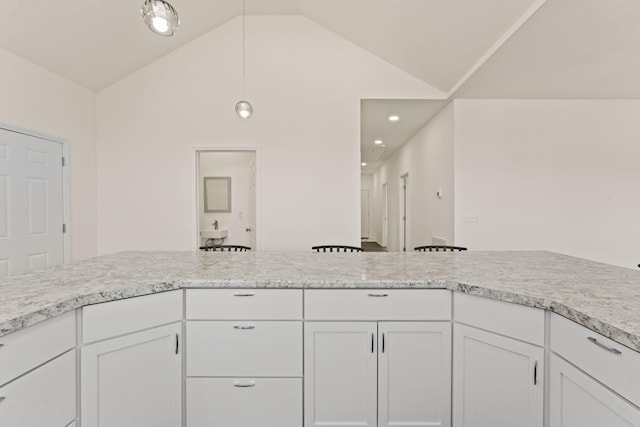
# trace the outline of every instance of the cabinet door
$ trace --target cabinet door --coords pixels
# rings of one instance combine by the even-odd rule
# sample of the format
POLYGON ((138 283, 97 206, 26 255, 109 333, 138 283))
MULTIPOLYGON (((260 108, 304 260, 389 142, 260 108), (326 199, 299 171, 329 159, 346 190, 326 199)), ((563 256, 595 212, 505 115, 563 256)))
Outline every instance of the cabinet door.
POLYGON ((305 326, 305 427, 330 425, 334 427, 360 426, 367 427, 375 427, 377 415, 377 356, 376 352, 377 340, 377 324, 373 322, 307 322, 305 326))
POLYGON ((83 427, 138 427, 142 426, 165 427, 181 426, 181 352, 177 342, 181 334, 181 323, 173 324, 93 344, 82 348, 81 388, 82 392, 81 414, 83 427))
POLYGON ((543 349, 533 345, 473 328, 458 324, 454 326, 453 427, 541 427, 543 423, 543 349))
POLYGON ((412 426, 416 427, 429 426, 450 426, 451 390, 451 323, 403 322, 380 322, 379 326, 378 347, 379 360, 378 423, 379 427, 402 426, 412 426))
POLYGON ((64 427, 76 418, 76 352, 72 350, 0 388, 0 427, 64 427))
POLYGON ((550 361, 550 427, 640 427, 640 410, 631 405, 625 400, 581 371, 552 353, 550 361))

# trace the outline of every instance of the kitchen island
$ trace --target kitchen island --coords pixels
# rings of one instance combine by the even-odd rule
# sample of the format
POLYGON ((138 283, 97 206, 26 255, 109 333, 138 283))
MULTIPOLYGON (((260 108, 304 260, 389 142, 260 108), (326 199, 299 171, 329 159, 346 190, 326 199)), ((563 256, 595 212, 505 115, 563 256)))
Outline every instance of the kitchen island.
POLYGON ((333 425, 462 427, 475 425, 588 426, 597 420, 613 425, 640 425, 640 272, 547 252, 375 253, 320 253, 123 252, 0 281, 0 424, 30 427, 48 423, 57 427, 73 426, 82 418, 82 426, 127 426, 131 420, 147 425, 176 427, 263 425, 285 427, 333 425), (237 407, 254 406, 252 411, 237 411, 237 407))

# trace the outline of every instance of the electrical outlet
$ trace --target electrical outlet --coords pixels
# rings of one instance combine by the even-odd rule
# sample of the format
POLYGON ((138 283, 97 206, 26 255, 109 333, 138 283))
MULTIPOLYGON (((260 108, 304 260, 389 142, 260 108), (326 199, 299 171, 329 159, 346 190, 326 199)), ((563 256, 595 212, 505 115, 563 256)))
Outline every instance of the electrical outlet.
POLYGON ((465 214, 463 218, 464 223, 479 223, 479 215, 477 214, 465 214))

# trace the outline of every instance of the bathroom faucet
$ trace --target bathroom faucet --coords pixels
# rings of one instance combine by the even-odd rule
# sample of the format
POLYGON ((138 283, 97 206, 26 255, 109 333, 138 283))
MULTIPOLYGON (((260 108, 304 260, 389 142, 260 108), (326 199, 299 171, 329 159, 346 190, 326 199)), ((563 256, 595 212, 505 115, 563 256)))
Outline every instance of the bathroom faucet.
POLYGON ((213 225, 214 229, 214 230, 218 230, 218 220, 215 220, 212 225, 213 225))

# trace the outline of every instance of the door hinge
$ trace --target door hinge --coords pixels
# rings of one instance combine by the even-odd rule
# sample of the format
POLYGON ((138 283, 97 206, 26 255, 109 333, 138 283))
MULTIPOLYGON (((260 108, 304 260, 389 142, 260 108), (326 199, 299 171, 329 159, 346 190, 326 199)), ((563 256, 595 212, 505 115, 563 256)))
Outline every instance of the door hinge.
POLYGON ((66 224, 63 223, 62 226, 62 230, 63 234, 66 233, 66 224))
POLYGON ((62 157, 62 165, 63 167, 66 166, 66 161, 65 157, 62 157))

